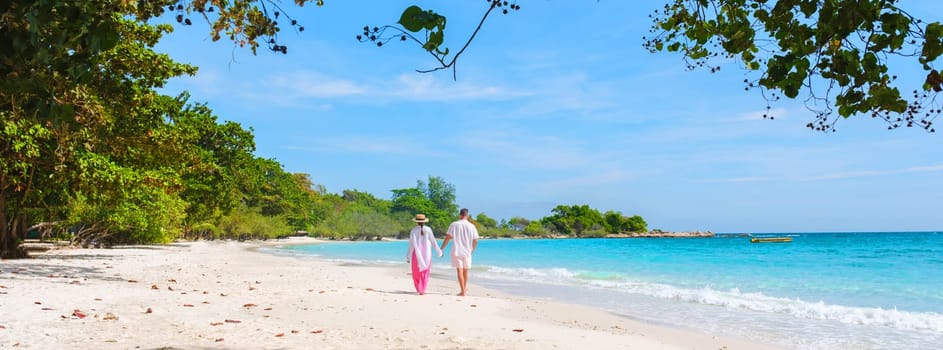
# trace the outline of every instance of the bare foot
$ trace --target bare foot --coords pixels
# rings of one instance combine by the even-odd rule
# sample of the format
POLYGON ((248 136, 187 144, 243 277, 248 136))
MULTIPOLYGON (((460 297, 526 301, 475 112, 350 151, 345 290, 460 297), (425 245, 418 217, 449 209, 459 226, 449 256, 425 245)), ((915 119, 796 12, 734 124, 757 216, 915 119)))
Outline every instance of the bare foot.
POLYGON ((466 293, 465 292, 461 292, 456 295, 460 296, 465 296, 466 293))

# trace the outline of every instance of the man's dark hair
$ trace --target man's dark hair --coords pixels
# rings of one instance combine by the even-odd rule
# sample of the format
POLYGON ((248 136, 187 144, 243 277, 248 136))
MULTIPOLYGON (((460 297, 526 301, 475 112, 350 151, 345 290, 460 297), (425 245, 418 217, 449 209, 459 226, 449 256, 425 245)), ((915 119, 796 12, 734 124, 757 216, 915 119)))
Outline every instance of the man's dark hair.
POLYGON ((468 209, 466 208, 462 208, 460 211, 460 216, 468 216, 468 209))

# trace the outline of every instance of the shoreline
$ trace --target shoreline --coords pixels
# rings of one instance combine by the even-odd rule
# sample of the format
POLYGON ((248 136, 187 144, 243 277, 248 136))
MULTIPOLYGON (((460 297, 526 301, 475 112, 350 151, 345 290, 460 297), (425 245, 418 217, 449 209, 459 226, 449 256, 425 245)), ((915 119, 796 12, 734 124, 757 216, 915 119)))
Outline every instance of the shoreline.
POLYGON ((50 251, 25 260, 5 260, 0 267, 0 327, 0 348, 99 348, 103 349, 150 348, 468 348, 542 349, 549 348, 736 349, 776 349, 771 346, 649 324, 585 306, 514 296, 471 284, 469 297, 456 297, 454 281, 432 278, 426 296, 415 295, 407 267, 346 266, 335 262, 259 252, 258 248, 322 242, 314 239, 296 237, 282 240, 246 242, 221 241, 177 243, 165 246, 136 246, 107 249, 74 249, 50 251))
MULTIPOLYGON (((750 237, 750 234, 716 234, 710 231, 702 231, 667 232, 651 231, 653 232, 607 234, 599 236, 582 236, 560 235, 528 236, 524 235, 506 236, 481 236, 480 239, 491 240, 513 239, 528 240, 551 239, 622 239, 645 238, 709 238, 722 237, 726 238, 731 237, 750 237)), ((308 238, 325 242, 350 242, 373 241, 400 241, 405 239, 400 238, 383 236, 369 237, 362 237, 362 239, 352 239, 348 238, 336 239, 332 239, 328 237, 305 237, 291 236, 293 237, 277 238, 275 240, 299 238, 308 238)))

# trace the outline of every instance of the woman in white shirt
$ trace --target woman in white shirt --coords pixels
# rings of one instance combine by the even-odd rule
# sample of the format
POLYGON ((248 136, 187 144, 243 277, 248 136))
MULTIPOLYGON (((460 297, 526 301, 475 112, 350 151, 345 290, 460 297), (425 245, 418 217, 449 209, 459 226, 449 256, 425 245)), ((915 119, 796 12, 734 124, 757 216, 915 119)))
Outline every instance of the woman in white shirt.
POLYGON ((417 214, 413 220, 418 225, 410 231, 409 242, 409 246, 406 259, 408 263, 411 262, 413 279, 416 290, 420 295, 424 295, 428 282, 432 259, 432 248, 434 247, 437 252, 439 257, 443 256, 442 251, 438 245, 431 228, 424 226, 429 221, 424 214, 417 214))

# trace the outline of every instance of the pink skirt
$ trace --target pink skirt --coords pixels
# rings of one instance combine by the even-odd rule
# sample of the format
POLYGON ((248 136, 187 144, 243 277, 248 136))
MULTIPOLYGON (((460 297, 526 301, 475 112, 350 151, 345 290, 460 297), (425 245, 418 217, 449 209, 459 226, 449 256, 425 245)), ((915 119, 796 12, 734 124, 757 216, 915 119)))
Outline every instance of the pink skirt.
POLYGON ((424 295, 427 285, 428 285, 429 275, 431 269, 431 265, 424 270, 420 271, 417 258, 414 251, 412 258, 412 264, 411 262, 413 280, 416 290, 420 295, 424 295))

